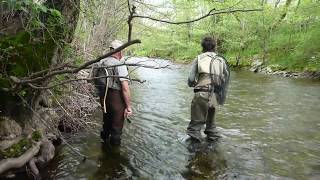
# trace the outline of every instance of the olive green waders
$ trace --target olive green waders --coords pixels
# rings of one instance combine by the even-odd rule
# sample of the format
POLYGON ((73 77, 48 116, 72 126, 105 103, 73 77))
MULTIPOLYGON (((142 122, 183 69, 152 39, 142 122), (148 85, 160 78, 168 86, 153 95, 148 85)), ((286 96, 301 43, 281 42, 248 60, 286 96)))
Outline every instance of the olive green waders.
POLYGON ((212 141, 216 140, 220 137, 216 129, 215 122, 215 113, 217 105, 215 94, 211 98, 212 101, 209 103, 210 96, 210 92, 195 92, 191 105, 191 120, 188 126, 187 130, 187 134, 191 137, 196 139, 200 141, 201 139, 201 135, 200 131, 204 125, 206 123, 206 127, 204 132, 207 136, 208 140, 212 140, 212 141))

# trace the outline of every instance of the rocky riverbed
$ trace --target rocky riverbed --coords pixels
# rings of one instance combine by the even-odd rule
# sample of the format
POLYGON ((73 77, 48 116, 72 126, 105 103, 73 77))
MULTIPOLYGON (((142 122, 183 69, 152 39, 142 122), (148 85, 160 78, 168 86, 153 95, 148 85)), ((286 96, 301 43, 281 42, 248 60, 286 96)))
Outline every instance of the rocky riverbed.
POLYGON ((307 78, 316 79, 320 79, 320 72, 305 71, 303 72, 291 72, 293 71, 280 70, 279 66, 277 65, 264 65, 262 61, 256 60, 257 61, 253 61, 251 65, 249 70, 256 73, 260 73, 264 74, 280 76, 284 77, 299 78, 307 78))

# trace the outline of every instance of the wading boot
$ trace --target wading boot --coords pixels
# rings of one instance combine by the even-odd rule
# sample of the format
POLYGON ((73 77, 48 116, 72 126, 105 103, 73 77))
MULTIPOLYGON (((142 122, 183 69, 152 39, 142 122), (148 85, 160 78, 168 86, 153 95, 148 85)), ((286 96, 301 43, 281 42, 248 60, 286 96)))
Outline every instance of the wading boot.
POLYGON ((201 137, 202 137, 200 132, 195 131, 191 132, 189 132, 191 131, 187 132, 187 134, 189 137, 188 141, 192 142, 193 143, 197 143, 201 142, 201 137))
POLYGON ((121 142, 121 139, 119 138, 110 137, 110 144, 114 146, 120 146, 121 142))
POLYGON ((105 132, 106 131, 101 131, 100 133, 100 137, 103 141, 104 143, 108 143, 107 142, 109 138, 109 133, 105 132))
POLYGON ((207 141, 210 142, 218 142, 221 137, 222 136, 220 136, 216 134, 214 135, 207 135, 207 141))

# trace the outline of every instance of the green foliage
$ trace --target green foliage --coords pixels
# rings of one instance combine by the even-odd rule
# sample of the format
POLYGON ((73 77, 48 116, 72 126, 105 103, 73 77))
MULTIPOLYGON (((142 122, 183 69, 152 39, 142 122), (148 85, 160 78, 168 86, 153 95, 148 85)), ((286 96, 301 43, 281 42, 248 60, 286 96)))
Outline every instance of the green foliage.
MULTIPOLYGON (((64 27, 64 21, 60 12, 55 9, 47 7, 45 3, 43 4, 36 3, 32 0, 25 0, 19 1, 11 0, 9 1, 1 1, 0 4, 6 11, 4 12, 17 13, 24 21, 23 29, 19 29, 18 33, 1 34, 0 43, 0 69, 1 73, 0 80, 0 86, 3 88, 10 88, 11 86, 9 76, 24 77, 36 72, 49 68, 54 51, 54 47, 61 46, 65 43, 63 38, 66 30, 64 27)), ((28 94, 32 93, 31 90, 23 89, 18 94, 22 96, 28 96, 28 94)))
POLYGON ((5 66, 7 67, 4 72, 8 74, 20 77, 26 75, 31 72, 35 72, 47 67, 49 66, 50 60, 43 57, 49 57, 53 53, 48 51, 48 47, 51 47, 54 43, 51 41, 41 43, 32 41, 30 34, 26 32, 22 32, 14 36, 10 36, 0 40, 0 51, 5 51, 6 55, 4 59, 7 60, 5 66))
MULTIPOLYGON (((273 2, 268 2, 261 5, 261 1, 244 0, 237 4, 234 8, 238 9, 245 8, 263 8, 263 12, 253 12, 216 15, 188 25, 177 25, 159 24, 156 26, 149 26, 147 31, 141 37, 143 44, 134 50, 135 54, 139 55, 173 59, 187 61, 193 60, 197 54, 201 52, 200 42, 201 38, 208 35, 213 36, 221 42, 219 52, 225 54, 231 64, 236 65, 236 59, 240 59, 240 66, 249 66, 254 58, 264 60, 267 65, 271 65, 276 70, 303 71, 320 71, 320 30, 320 23, 319 19, 320 13, 320 1, 300 1, 300 4, 294 0, 287 8, 284 2, 275 7, 273 2)), ((172 0, 171 2, 175 12, 172 21, 184 21, 196 18, 202 16, 214 7, 217 9, 225 9, 235 4, 233 0, 220 2, 206 1, 172 0)), ((143 29, 151 23, 140 23, 135 29, 143 29)))
MULTIPOLYGON (((162 34, 160 38, 158 39, 154 39, 154 36, 149 36, 142 39, 143 43, 141 47, 139 49, 135 50, 135 54, 141 56, 156 57, 160 57, 174 59, 179 61, 183 61, 193 59, 198 52, 200 51, 200 48, 198 44, 192 41, 187 42, 182 39, 184 38, 175 38, 173 37, 178 37, 175 32, 172 32, 172 34, 162 34)), ((154 35, 157 32, 153 32, 154 35)))
POLYGON ((32 138, 31 136, 32 140, 37 141, 41 140, 42 136, 40 131, 34 131, 32 134, 32 138))

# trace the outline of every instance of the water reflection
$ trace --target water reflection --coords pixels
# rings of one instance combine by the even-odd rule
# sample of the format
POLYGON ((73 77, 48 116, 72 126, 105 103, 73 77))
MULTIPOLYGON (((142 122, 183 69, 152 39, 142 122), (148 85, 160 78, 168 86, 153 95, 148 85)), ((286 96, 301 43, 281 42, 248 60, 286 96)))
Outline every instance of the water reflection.
POLYGON ((227 162, 222 151, 219 147, 219 142, 213 142, 197 143, 189 141, 187 144, 187 148, 190 154, 188 158, 186 166, 187 170, 182 172, 182 176, 187 179, 209 179, 213 180, 228 176, 226 173, 227 166, 227 162))
POLYGON ((101 143, 101 153, 97 161, 97 167, 98 167, 96 171, 90 178, 91 179, 127 179, 134 177, 138 177, 139 175, 138 173, 131 164, 126 153, 121 151, 119 146, 117 147, 113 147, 108 144, 101 143))

